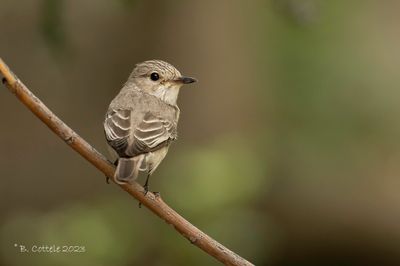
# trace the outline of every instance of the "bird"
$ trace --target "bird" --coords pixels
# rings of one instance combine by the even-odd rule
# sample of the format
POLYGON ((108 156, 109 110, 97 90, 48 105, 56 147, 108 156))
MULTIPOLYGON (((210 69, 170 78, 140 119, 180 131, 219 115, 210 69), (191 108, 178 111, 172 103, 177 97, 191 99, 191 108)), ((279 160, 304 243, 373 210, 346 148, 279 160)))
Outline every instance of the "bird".
POLYGON ((184 76, 172 65, 162 60, 149 60, 137 64, 120 91, 110 104, 105 116, 104 125, 105 136, 108 144, 118 157, 115 162, 116 168, 113 180, 118 184, 130 183, 136 180, 140 172, 146 172, 147 176, 144 186, 145 195, 149 189, 149 180, 151 176, 165 157, 172 142, 177 139, 177 128, 180 112, 177 102, 180 89, 183 85, 197 82, 195 78, 184 76))

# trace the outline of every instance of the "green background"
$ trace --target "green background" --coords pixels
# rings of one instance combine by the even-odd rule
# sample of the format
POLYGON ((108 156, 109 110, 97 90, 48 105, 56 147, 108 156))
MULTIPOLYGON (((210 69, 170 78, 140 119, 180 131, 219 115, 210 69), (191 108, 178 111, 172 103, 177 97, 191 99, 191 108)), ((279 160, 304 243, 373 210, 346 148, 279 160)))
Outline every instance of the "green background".
MULTIPOLYGON (((136 63, 150 59, 161 59, 172 63, 184 74, 196 77, 200 81, 181 90, 179 104, 182 112, 179 127, 179 138, 151 180, 151 190, 160 191, 164 200, 191 222, 228 247, 257 265, 400 265, 400 120, 400 74, 399 1, 321 1, 315 0, 225 1, 61 0, 0 0, 0 55, 26 85, 69 125, 101 152, 107 154, 102 125, 104 115, 110 101, 118 92, 136 63)), ((134 199, 114 185, 106 185, 104 176, 56 137, 4 88, 0 90, 0 128, 0 265, 218 265, 217 261, 192 245, 161 220, 144 208, 139 209, 134 199), (85 252, 68 254, 21 253, 14 245, 85 245, 85 252)))

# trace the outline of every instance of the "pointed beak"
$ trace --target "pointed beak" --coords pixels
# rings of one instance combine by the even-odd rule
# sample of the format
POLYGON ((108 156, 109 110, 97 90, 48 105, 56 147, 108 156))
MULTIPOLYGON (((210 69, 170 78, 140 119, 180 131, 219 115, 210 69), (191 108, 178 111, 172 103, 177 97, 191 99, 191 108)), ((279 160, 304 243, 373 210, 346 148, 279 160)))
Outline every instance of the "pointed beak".
POLYGON ((197 81, 195 78, 189 77, 185 77, 184 76, 177 78, 175 81, 175 82, 184 84, 188 84, 193 83, 197 81))

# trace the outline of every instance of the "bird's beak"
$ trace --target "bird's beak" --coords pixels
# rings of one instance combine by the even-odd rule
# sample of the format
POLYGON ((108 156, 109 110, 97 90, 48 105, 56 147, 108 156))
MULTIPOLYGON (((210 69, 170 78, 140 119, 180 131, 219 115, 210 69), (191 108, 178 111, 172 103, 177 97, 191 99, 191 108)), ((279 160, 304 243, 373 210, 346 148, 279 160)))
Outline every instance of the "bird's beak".
POLYGON ((188 84, 193 83, 197 81, 195 78, 189 77, 185 77, 184 76, 177 78, 175 81, 175 82, 184 84, 188 84))

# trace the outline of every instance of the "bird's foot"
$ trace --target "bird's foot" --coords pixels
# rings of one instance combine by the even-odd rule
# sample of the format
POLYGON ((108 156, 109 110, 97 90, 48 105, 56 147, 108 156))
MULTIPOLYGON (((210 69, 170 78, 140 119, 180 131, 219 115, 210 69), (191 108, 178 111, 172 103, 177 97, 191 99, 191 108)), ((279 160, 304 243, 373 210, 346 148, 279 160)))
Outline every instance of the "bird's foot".
MULTIPOLYGON (((148 186, 146 183, 146 186, 145 184, 143 188, 145 189, 143 190, 144 196, 146 196, 149 190, 148 191, 148 186)), ((140 201, 138 207, 141 208, 142 204, 140 201)))
MULTIPOLYGON (((107 175, 106 177, 106 183, 109 184, 110 184, 110 179, 107 175)), ((118 164, 118 159, 116 159, 113 164, 115 166, 119 165, 118 164)))
MULTIPOLYGON (((144 191, 144 196, 146 196, 149 191, 148 188, 148 186, 144 186, 144 189, 143 193, 144 191)), ((152 192, 156 198, 162 197, 161 196, 160 192, 152 192)), ((138 207, 141 208, 142 204, 143 203, 139 202, 138 207)))
POLYGON ((143 194, 144 192, 144 196, 146 196, 149 190, 148 185, 144 185, 143 189, 144 187, 143 194))

